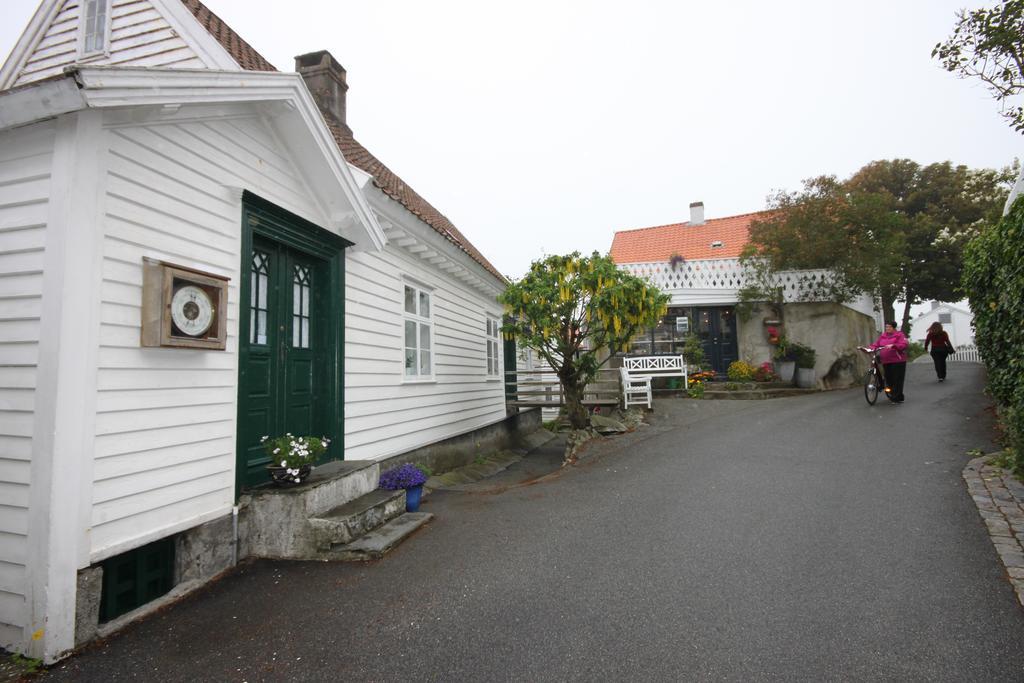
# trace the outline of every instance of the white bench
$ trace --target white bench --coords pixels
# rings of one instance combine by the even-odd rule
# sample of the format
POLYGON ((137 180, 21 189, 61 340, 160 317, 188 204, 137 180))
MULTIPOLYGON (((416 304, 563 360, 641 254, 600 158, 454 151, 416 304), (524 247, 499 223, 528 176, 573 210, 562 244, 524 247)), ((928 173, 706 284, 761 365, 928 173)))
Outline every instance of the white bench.
POLYGON ((675 356, 650 356, 628 357, 624 359, 620 372, 623 390, 623 399, 624 407, 628 408, 632 405, 645 405, 652 408, 652 396, 651 381, 657 377, 684 377, 684 387, 687 387, 687 366, 682 355, 675 356))

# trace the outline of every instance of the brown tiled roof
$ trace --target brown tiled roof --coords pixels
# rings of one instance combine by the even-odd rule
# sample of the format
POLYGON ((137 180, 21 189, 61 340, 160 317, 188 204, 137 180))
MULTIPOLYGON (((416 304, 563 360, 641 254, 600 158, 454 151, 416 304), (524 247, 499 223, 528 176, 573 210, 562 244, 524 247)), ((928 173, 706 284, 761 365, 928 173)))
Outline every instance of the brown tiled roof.
POLYGON ((253 71, 277 71, 277 69, 264 58, 215 14, 211 11, 199 0, 181 0, 185 7, 189 9, 200 23, 227 51, 231 56, 243 69, 253 71))
POLYGON ((375 185, 391 198, 397 201, 447 239, 469 255, 503 283, 507 281, 495 267, 474 247, 450 221, 343 129, 328 120, 328 125, 346 160, 372 176, 375 185))
MULTIPOLYGON (((508 281, 462 234, 448 219, 368 151, 348 133, 324 117, 346 161, 372 175, 375 185, 391 198, 397 201, 480 264, 503 283, 508 281)), ((231 55, 243 69, 255 71, 277 71, 274 67, 241 38, 199 0, 181 0, 207 30, 231 55)))
POLYGON ((707 220, 704 224, 692 226, 688 223, 682 223, 615 232, 611 249, 611 257, 615 263, 638 263, 666 261, 675 253, 687 260, 726 258, 737 258, 749 241, 749 229, 753 221, 767 216, 768 212, 762 211, 723 218, 707 220), (712 242, 721 241, 722 247, 711 247, 712 242))

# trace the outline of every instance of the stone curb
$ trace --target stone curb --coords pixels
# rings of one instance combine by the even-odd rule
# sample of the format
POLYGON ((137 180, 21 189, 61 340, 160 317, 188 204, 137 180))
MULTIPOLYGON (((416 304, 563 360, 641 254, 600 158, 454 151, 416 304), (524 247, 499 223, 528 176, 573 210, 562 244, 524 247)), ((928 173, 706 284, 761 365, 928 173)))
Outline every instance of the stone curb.
POLYGON ((991 454, 970 460, 961 474, 988 530, 990 538, 1005 568, 1008 579, 1013 586, 1019 603, 1024 607, 1024 507, 1024 485, 1002 468, 987 464, 991 454))

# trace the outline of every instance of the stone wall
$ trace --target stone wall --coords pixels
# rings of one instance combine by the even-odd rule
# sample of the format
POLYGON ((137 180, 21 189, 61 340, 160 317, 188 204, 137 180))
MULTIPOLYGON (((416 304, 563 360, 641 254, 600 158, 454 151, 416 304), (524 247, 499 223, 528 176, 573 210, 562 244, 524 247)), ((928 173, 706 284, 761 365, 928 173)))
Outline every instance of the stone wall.
MULTIPOLYGON (((787 338, 814 348, 817 352, 815 372, 819 387, 827 389, 847 387, 858 382, 868 366, 868 358, 856 348, 874 341, 878 335, 873 318, 841 305, 828 302, 800 302, 783 305, 783 332, 787 338)), ((776 318, 776 311, 770 306, 754 306, 749 320, 740 320, 738 335, 739 357, 757 366, 770 359, 773 347, 768 344, 763 320, 776 318)))
POLYGON ((409 462, 421 464, 430 468, 434 474, 446 472, 471 463, 479 456, 520 445, 520 438, 542 427, 542 417, 540 408, 526 408, 510 415, 503 421, 453 437, 380 461, 381 471, 409 462))

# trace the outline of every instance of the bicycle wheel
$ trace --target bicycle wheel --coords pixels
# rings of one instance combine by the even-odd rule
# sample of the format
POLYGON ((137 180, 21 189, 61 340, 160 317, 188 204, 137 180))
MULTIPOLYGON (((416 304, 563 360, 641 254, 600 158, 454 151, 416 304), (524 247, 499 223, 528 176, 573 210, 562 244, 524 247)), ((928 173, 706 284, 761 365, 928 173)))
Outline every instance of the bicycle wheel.
POLYGON ((869 405, 874 405, 877 399, 880 388, 879 384, 881 380, 876 369, 873 368, 866 373, 864 381, 864 387, 865 399, 869 405))

